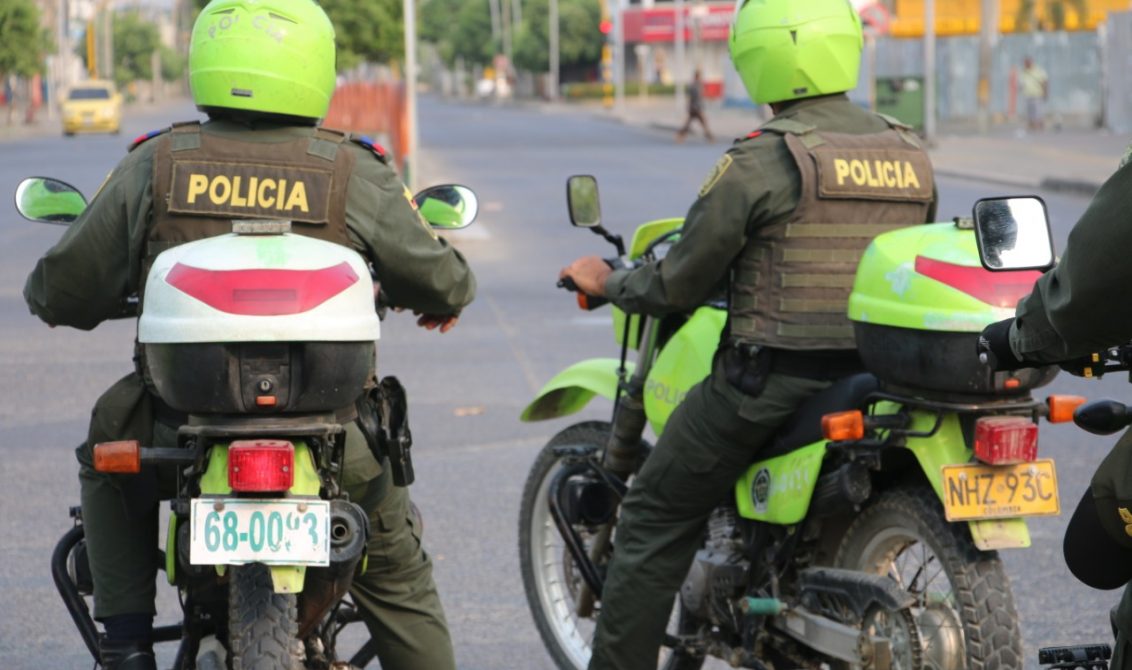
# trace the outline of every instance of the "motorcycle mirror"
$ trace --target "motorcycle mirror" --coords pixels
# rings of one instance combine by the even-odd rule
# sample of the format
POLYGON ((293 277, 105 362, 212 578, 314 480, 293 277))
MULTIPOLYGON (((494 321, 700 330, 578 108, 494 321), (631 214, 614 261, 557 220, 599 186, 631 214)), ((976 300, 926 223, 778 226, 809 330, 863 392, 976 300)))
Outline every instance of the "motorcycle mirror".
POLYGON ((1073 418, 1075 424, 1088 432, 1099 435, 1109 435, 1124 429, 1132 423, 1132 415, 1129 411, 1129 407, 1123 403, 1113 400, 1100 400, 1080 406, 1074 411, 1073 418))
POLYGON ((977 245, 983 266, 990 271, 1045 270, 1054 265, 1054 252, 1048 217, 1044 201, 1036 195, 979 199, 974 205, 973 214, 977 245))
POLYGON ((59 224, 67 224, 74 221, 86 209, 87 201, 78 189, 67 183, 56 179, 44 177, 31 177, 19 182, 15 192, 15 203, 17 211, 25 218, 32 221, 59 224))
POLYGON ((598 228, 601 224, 601 216, 597 180, 593 175, 576 175, 568 178, 567 183, 567 191, 568 209, 571 222, 575 227, 598 228))
POLYGON ((421 216, 434 228, 444 230, 455 230, 467 227, 474 221, 478 213, 478 199, 471 189, 461 185, 447 184, 426 188, 413 197, 421 216))

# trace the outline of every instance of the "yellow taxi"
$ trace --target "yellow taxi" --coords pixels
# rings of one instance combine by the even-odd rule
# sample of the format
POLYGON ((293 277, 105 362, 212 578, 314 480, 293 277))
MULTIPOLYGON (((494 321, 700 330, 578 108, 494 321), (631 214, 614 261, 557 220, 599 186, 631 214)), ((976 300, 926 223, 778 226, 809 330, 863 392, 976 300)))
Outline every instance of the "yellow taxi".
POLYGON ((78 132, 107 132, 116 134, 120 131, 121 113, 121 96, 112 81, 90 80, 73 85, 62 104, 63 128, 64 135, 70 136, 78 132))

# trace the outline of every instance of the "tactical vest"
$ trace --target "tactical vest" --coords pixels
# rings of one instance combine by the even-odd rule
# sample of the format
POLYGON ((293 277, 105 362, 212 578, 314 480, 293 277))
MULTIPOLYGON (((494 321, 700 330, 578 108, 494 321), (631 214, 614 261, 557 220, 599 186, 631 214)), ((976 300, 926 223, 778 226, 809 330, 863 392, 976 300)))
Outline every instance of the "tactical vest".
POLYGON ((176 123, 170 131, 155 138, 153 188, 154 208, 140 280, 142 288, 156 255, 177 245, 231 232, 233 219, 271 219, 292 221, 292 232, 351 247, 346 224, 346 189, 356 161, 354 154, 341 148, 348 135, 325 128, 311 128, 311 135, 274 143, 250 142, 201 132, 200 122, 176 123))
POLYGON ((799 203, 789 219, 757 229, 735 262, 731 286, 730 333, 735 341, 792 350, 855 349, 852 325, 847 317, 848 300, 861 254, 875 236, 888 231, 925 222, 933 199, 934 177, 929 157, 907 128, 888 118, 889 130, 863 135, 821 131, 788 118, 770 122, 761 129, 782 134, 801 175, 799 203))

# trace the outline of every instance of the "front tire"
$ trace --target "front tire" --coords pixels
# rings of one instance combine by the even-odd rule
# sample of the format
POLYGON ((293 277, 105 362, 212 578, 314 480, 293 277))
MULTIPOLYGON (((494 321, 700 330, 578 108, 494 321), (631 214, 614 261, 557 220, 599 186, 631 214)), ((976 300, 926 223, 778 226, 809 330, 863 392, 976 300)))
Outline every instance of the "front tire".
MULTIPOLYGON (((556 434, 543 448, 532 466, 523 491, 520 513, 519 542, 520 564, 525 593, 537 629, 552 659, 560 670, 584 670, 589 663, 596 619, 577 615, 577 600, 583 580, 550 515, 548 500, 549 485, 566 465, 554 451, 565 446, 592 446, 597 453, 605 446, 611 433, 611 425, 606 422, 589 421, 573 425, 556 434)), ((666 670, 699 670, 704 662, 703 658, 671 653, 667 648, 661 650, 660 666, 666 670)), ((596 529, 579 524, 574 526, 588 549, 596 529)), ((678 608, 674 613, 670 629, 679 619, 678 608)))
POLYGON ((296 596, 292 594, 278 594, 274 592, 272 577, 267 567, 259 563, 230 567, 229 596, 229 643, 233 670, 301 670, 303 666, 301 655, 302 646, 297 637, 298 629, 296 596))
POLYGON ((918 600, 912 608, 922 643, 923 668, 933 670, 1004 670, 1022 667, 1022 643, 1010 585, 997 552, 976 549, 965 523, 947 523, 938 497, 927 486, 886 491, 859 514, 847 529, 838 549, 836 563, 840 567, 890 576, 918 600))

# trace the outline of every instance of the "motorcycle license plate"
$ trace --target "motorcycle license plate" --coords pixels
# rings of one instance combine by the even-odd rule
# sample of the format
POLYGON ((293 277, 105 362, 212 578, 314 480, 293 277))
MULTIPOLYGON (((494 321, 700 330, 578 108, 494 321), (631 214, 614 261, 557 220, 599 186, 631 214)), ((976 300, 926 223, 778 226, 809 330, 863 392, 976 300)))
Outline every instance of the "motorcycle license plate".
POLYGON ((267 564, 329 566, 329 531, 330 521, 329 502, 322 500, 207 499, 198 498, 191 502, 191 518, 190 563, 194 565, 242 564, 256 562, 267 564))
POLYGON ((947 521, 956 521, 1022 517, 1060 514, 1060 509, 1055 467, 1052 458, 1011 465, 995 466, 980 464, 949 465, 943 467, 944 507, 947 521))

